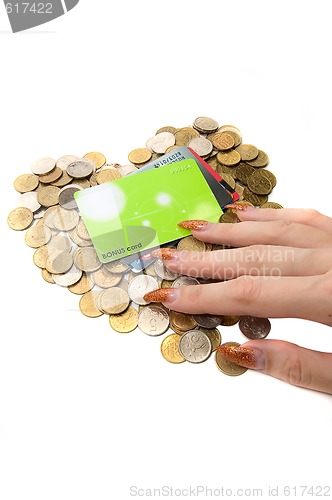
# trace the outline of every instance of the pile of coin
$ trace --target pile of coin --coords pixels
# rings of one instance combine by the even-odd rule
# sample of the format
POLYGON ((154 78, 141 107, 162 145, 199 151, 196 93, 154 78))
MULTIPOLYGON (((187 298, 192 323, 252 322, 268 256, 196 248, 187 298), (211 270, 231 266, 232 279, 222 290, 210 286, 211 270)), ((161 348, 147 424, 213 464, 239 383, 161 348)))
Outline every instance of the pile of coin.
MULTIPOLYGON (((79 308, 84 315, 91 318, 106 315, 113 330, 122 333, 129 333, 138 328, 147 335, 158 336, 169 333, 161 343, 162 357, 173 364, 185 362, 200 363, 207 360, 215 350, 218 369, 228 375, 240 375, 245 369, 227 361, 216 349, 222 343, 220 328, 237 324, 247 339, 265 338, 270 330, 270 322, 266 318, 202 315, 190 315, 169 310, 162 304, 149 304, 143 298, 145 294, 159 287, 165 288, 197 285, 208 281, 177 274, 164 266, 162 260, 158 259, 140 273, 133 272, 128 265, 120 260, 105 264, 99 261, 88 232, 79 214, 74 195, 76 191, 107 182, 135 173, 140 167, 182 145, 190 147, 208 163, 240 195, 240 199, 262 208, 281 208, 280 204, 268 202, 268 196, 276 184, 276 177, 267 169, 268 157, 266 153, 252 145, 242 143, 242 135, 237 127, 229 125, 220 126, 213 118, 201 117, 194 120, 193 126, 177 128, 171 126, 163 127, 146 143, 146 147, 135 149, 128 154, 129 164, 107 163, 104 154, 97 152, 90 152, 81 157, 70 155, 63 156, 57 160, 48 157, 39 159, 32 164, 30 173, 20 175, 14 182, 14 187, 20 194, 16 207, 8 216, 8 226, 17 231, 26 230, 25 243, 34 250, 33 262, 41 271, 41 275, 46 282, 66 288, 73 294, 80 295, 79 308)), ((223 245, 214 245, 202 242, 189 235, 178 242, 177 248, 183 250, 210 251, 223 249, 223 245)), ((239 222, 234 210, 228 209, 220 216, 220 222, 227 223, 239 222)), ((240 345, 229 341, 226 345, 240 345)))

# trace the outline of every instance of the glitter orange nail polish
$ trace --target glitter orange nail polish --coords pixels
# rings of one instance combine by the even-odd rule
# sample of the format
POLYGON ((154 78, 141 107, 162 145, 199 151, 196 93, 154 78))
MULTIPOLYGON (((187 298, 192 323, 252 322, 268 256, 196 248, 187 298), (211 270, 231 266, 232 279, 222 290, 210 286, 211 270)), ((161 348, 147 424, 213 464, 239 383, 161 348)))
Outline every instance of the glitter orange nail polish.
POLYGON ((236 203, 229 204, 224 207, 226 208, 233 209, 237 211, 245 211, 250 210, 256 208, 252 206, 252 205, 244 203, 240 203, 234 202, 236 203))
POLYGON ((161 288, 156 290, 155 290, 148 293, 144 295, 143 299, 147 302, 165 302, 169 303, 175 300, 178 294, 178 289, 166 288, 161 288))
POLYGON ((203 220, 184 220, 186 221, 182 221, 177 225, 180 227, 186 229, 199 231, 207 229, 211 223, 207 221, 203 220))
POLYGON ((179 251, 173 248, 162 248, 160 249, 156 249, 152 251, 151 250, 151 255, 154 257, 160 258, 167 261, 176 260, 178 256, 179 252, 179 251))
POLYGON ((256 369, 260 370, 265 368, 265 358, 264 354, 261 350, 257 348, 253 348, 238 346, 222 346, 217 346, 217 350, 228 360, 236 364, 247 368, 256 369))

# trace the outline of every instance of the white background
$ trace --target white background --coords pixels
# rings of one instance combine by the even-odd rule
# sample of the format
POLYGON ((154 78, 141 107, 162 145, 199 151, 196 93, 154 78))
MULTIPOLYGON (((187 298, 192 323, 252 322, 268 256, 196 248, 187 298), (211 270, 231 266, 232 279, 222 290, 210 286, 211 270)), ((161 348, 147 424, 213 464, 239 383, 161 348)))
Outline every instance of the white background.
MULTIPOLYGON (((1 282, 2 286, 0 352, 0 500, 98 500, 130 498, 129 487, 152 488, 165 485, 182 488, 199 485, 215 488, 266 488, 278 485, 281 499, 283 486, 331 485, 331 453, 332 397, 300 389, 250 371, 240 377, 226 377, 216 368, 213 358, 200 365, 166 363, 159 353, 161 338, 151 338, 137 331, 123 336, 111 330, 106 317, 89 320, 78 311, 78 298, 61 288, 45 283, 31 260, 33 251, 24 244, 24 235, 10 230, 5 221, 18 196, 12 185, 18 175, 29 171, 32 161, 42 156, 82 155, 91 150, 102 151, 110 162, 127 163, 127 152, 143 145, 163 125, 186 126, 201 114, 216 118, 220 124, 231 123, 240 127, 246 143, 253 143, 270 154, 270 169, 278 176, 278 184, 270 199, 290 207, 313 207, 331 216, 331 88, 331 33, 328 1, 189 1, 120 1, 81 0, 78 6, 62 18, 25 33, 12 35, 4 9, 0 5, 1 78, 0 82, 1 170, 1 282)), ((331 351, 332 339, 329 327, 299 320, 273 320, 270 338, 286 339, 313 349, 331 351)), ((223 340, 245 341, 237 327, 222 330, 223 340)))

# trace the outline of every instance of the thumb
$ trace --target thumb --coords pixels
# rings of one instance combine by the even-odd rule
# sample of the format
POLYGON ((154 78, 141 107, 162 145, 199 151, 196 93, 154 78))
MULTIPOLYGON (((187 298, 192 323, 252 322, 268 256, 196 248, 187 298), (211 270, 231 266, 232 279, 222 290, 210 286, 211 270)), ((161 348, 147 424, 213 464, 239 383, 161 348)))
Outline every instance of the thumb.
POLYGON ((288 342, 276 340, 265 339, 249 341, 238 347, 219 346, 217 349, 225 358, 239 365, 256 370, 282 380, 293 385, 327 393, 332 395, 332 354, 310 350, 288 342))

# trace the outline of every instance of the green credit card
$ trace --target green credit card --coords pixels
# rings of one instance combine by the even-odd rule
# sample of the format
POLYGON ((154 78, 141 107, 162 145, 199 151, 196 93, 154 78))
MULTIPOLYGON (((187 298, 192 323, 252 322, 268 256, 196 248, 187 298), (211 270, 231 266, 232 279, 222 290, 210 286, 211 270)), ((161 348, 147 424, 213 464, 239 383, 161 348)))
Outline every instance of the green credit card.
POLYGON ((179 221, 190 219, 203 219, 212 222, 217 222, 222 212, 220 207, 195 160, 187 159, 182 161, 126 177, 76 192, 75 197, 82 218, 86 226, 101 263, 107 263, 132 254, 153 248, 188 235, 189 231, 178 226, 179 221))

